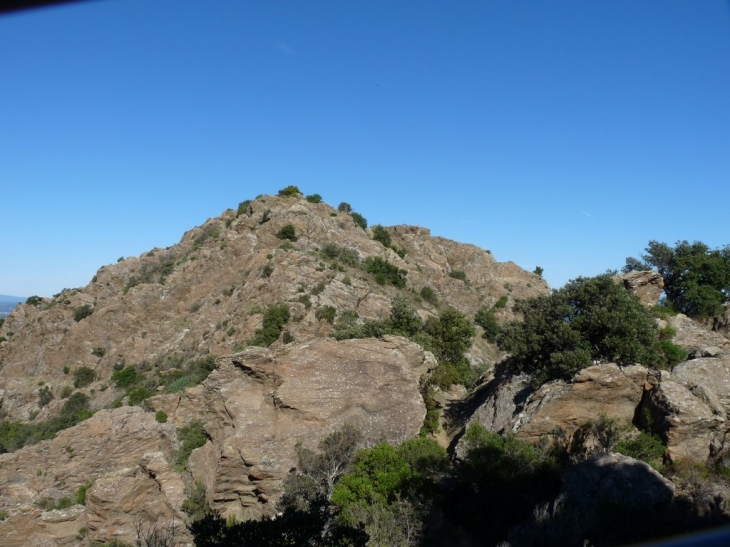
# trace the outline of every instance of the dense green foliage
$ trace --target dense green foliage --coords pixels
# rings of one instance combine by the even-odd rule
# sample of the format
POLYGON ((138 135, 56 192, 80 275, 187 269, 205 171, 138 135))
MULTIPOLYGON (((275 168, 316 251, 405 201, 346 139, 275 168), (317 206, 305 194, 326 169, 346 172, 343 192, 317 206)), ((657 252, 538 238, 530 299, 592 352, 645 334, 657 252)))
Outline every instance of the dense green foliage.
POLYGON ((74 321, 78 322, 89 316, 93 313, 93 309, 91 305, 85 304, 74 309, 74 321))
POLYGON ((390 232, 381 225, 377 225, 372 227, 373 235, 373 240, 377 241, 384 245, 386 248, 391 246, 392 240, 390 232))
POLYGON ((350 204, 346 202, 341 202, 338 206, 338 211, 341 212, 349 213, 353 210, 350 204))
POLYGON ((86 366, 82 366, 74 370, 73 374, 74 380, 74 387, 78 388, 82 388, 87 386, 93 382, 96 378, 96 374, 93 370, 86 366))
POLYGON ((52 439, 58 431, 71 427, 90 417, 92 413, 89 409, 89 398, 81 393, 75 393, 67 399, 58 416, 41 423, 26 423, 5 421, 0 424, 0 453, 12 452, 24 446, 31 445, 46 439, 52 439))
POLYGON ((496 338, 500 331, 500 328, 493 309, 487 308, 483 306, 479 309, 475 315, 474 322, 483 329, 483 337, 492 343, 496 342, 496 338))
POLYGON ((321 195, 317 194, 314 194, 306 196, 306 200, 311 203, 321 203, 323 199, 321 195))
POLYGON ((289 306, 287 304, 271 305, 265 309, 262 328, 257 330, 253 339, 249 340, 249 345, 266 347, 270 345, 278 339, 282 331, 284 326, 290 318, 289 306))
POLYGON ((560 488, 561 463, 551 450, 536 447, 518 439, 511 434, 503 437, 476 424, 471 424, 464 435, 466 454, 464 460, 456 469, 457 487, 450 491, 446 507, 448 516, 463 526, 484 545, 494 545, 504 538, 510 528, 525 519, 537 503, 549 500, 556 496, 560 488))
POLYGON ((282 197, 296 197, 302 194, 298 187, 293 185, 290 185, 278 191, 278 195, 282 197))
POLYGON ((717 249, 710 249, 706 244, 699 242, 678 241, 674 247, 652 240, 646 248, 646 254, 642 255, 642 260, 630 257, 626 261, 623 272, 641 270, 656 269, 664 279, 664 290, 667 299, 676 310, 693 317, 708 318, 722 313, 722 305, 730 300, 730 245, 717 249))
POLYGON ((367 222, 366 218, 362 215, 354 211, 350 213, 351 217, 355 224, 364 230, 367 228, 367 222))
POLYGON ((251 204, 251 200, 246 200, 241 202, 240 202, 237 208, 237 216, 243 215, 248 213, 249 208, 251 204))
POLYGON ((393 299, 389 317, 382 320, 368 320, 359 325, 352 321, 337 322, 333 336, 337 339, 381 337, 388 334, 407 337, 433 353, 439 362, 431 377, 433 383, 445 389, 456 382, 472 388, 478 378, 479 372, 472 369, 464 355, 470 348, 475 331, 474 324, 458 311, 449 308, 443 309, 438 317, 432 317, 424 322, 406 298, 401 295, 393 299))
POLYGON ((424 286, 421 290, 419 294, 423 300, 433 305, 434 306, 438 306, 439 302, 439 298, 437 292, 432 288, 428 286, 424 286))
POLYGON ((290 224, 287 224, 280 229, 276 234, 276 238, 292 241, 297 241, 296 230, 294 226, 290 224))
POLYGON ((177 430, 178 439, 180 444, 178 450, 176 460, 176 464, 181 467, 185 467, 188 459, 193 450, 202 446, 206 443, 208 439, 203 422, 198 420, 194 420, 177 430))
POLYGON ((345 265, 355 267, 359 265, 359 259, 357 251, 344 247, 339 246, 333 243, 326 243, 322 248, 320 252, 322 256, 328 259, 337 261, 345 265))
POLYGON ((115 383, 117 387, 121 388, 125 388, 130 386, 134 384, 137 380, 137 372, 134 366, 126 366, 120 370, 116 370, 112 373, 111 380, 115 383))
POLYGON ((657 327, 649 312, 634 295, 613 281, 610 275, 605 274, 591 278, 577 278, 550 295, 516 302, 515 311, 523 316, 523 321, 516 321, 503 326, 497 340, 500 348, 513 354, 509 363, 517 370, 531 374, 535 386, 556 378, 567 379, 581 369, 591 365, 594 359, 621 363, 641 363, 645 365, 658 365, 666 363, 660 350, 657 327))
POLYGON ((399 268, 383 258, 370 256, 365 259, 362 266, 363 270, 374 275, 377 283, 381 285, 388 283, 392 284, 397 287, 402 288, 406 286, 406 280, 407 270, 399 268))
POLYGON ((330 305, 326 305, 317 309, 315 313, 315 317, 318 321, 320 320, 324 320, 333 325, 335 318, 336 312, 336 308, 330 305))

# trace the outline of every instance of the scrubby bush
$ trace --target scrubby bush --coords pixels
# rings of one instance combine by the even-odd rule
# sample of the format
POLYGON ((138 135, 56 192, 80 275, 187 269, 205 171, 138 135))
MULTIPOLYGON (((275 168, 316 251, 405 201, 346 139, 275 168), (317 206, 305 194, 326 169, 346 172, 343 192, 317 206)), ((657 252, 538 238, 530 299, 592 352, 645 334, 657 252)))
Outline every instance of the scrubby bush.
POLYGON ((82 306, 75 308, 74 313, 74 321, 79 322, 93 313, 93 309, 91 305, 87 304, 82 305, 82 306))
POLYGON ((43 298, 39 296, 34 295, 27 298, 25 303, 36 307, 41 304, 43 303, 43 298))
POLYGON ((580 278, 571 281, 550 295, 516 302, 515 309, 524 319, 504 325, 496 341, 500 348, 512 354, 510 362, 517 370, 531 374, 534 386, 556 378, 568 379, 579 370, 591 365, 595 359, 621 363, 641 363, 645 365, 658 365, 664 363, 659 348, 658 333, 655 322, 647 310, 634 295, 613 281, 609 274, 592 278, 580 278))
POLYGON ((357 251, 345 247, 341 247, 333 243, 326 243, 322 248, 320 252, 325 258, 332 260, 336 260, 348 266, 356 267, 359 263, 359 259, 357 251))
POLYGON ((279 190, 278 195, 282 197, 296 197, 302 194, 298 187, 293 185, 291 185, 279 190))
POLYGON ((38 406, 41 408, 45 407, 54 397, 49 386, 44 386, 39 390, 38 397, 38 406))
POLYGON ((155 417, 155 418, 158 423, 166 423, 168 418, 168 416, 166 412, 161 410, 156 412, 155 417))
POLYGON ((154 394, 144 386, 138 386, 133 388, 128 391, 128 398, 129 405, 137 405, 152 396, 154 394))
POLYGON ((493 344, 495 342, 500 330, 495 314, 493 310, 482 306, 475 315, 474 322, 483 329, 483 337, 493 344))
POLYGON ((503 309, 506 307, 508 300, 508 296, 506 295, 502 295, 497 301, 494 306, 495 309, 503 309))
POLYGON ((318 321, 320 320, 324 320, 333 325, 336 313, 336 309, 334 306, 326 305, 317 309, 315 313, 315 317, 318 321))
POLYGON ((464 281, 465 283, 467 282, 467 278, 466 273, 462 270, 452 270, 449 274, 450 277, 464 281))
POLYGON ((294 225, 288 224, 284 226, 277 232, 276 237, 280 239, 285 239, 291 241, 297 241, 296 231, 294 225))
POLYGON ((125 388, 130 386, 134 384, 137 380, 137 372, 134 366, 127 366, 120 370, 116 370, 112 373, 111 380, 115 382, 116 386, 120 388, 125 388))
POLYGON ((338 211, 341 212, 349 213, 353 210, 350 204, 346 202, 341 202, 338 206, 338 211))
POLYGON ((367 222, 366 218, 362 215, 356 212, 350 212, 351 216, 355 224, 360 227, 364 230, 367 228, 367 222))
POLYGON ((314 194, 306 196, 306 200, 311 203, 321 203, 322 201, 322 196, 318 194, 314 194))
POLYGON ((74 387, 78 388, 82 388, 87 386, 93 382, 96 378, 96 374, 93 370, 88 367, 83 366, 75 370, 73 374, 74 380, 74 387))
POLYGON ((177 429, 178 438, 180 445, 178 449, 176 460, 177 465, 184 468, 187 464, 188 459, 193 450, 202 446, 206 443, 208 439, 203 422, 199 420, 194 420, 184 426, 177 429))
POLYGON ((251 204, 251 200, 246 200, 241 202, 240 202, 237 208, 237 216, 240 216, 248 213, 249 208, 251 204))
POLYGON ((398 268, 385 259, 371 256, 366 258, 363 264, 363 270, 374 275, 377 283, 382 285, 390 283, 399 288, 405 287, 406 281, 407 270, 398 268))
POLYGON ((392 240, 390 232, 381 225, 377 225, 372 228, 373 234, 373 240, 377 241, 384 245, 387 248, 391 246, 392 240))
POLYGON ((642 260, 628 257, 623 272, 656 269, 664 280, 664 294, 674 308, 685 314, 693 317, 708 318, 722 313, 724 303, 730 301, 730 244, 720 249, 710 249, 706 244, 699 242, 677 241, 674 247, 652 240, 646 248, 646 254, 642 255, 642 260))
POLYGON ((432 288, 428 286, 424 286, 419 293, 422 299, 436 307, 439 301, 437 292, 432 288))
POLYGON ((282 331, 284 326, 288 321, 290 317, 289 305, 285 304, 269 306, 264 312, 263 324, 262 328, 257 330, 253 339, 249 340, 249 345, 266 347, 270 345, 278 339, 282 331))

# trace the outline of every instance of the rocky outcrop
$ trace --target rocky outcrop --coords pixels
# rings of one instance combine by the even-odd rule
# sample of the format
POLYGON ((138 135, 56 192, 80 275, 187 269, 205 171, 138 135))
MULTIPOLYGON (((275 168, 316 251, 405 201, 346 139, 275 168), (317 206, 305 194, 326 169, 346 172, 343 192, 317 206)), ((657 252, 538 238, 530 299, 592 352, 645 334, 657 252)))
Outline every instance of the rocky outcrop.
POLYGON ((76 545, 80 528, 87 528, 89 539, 132 538, 134 521, 139 518, 170 518, 176 514, 180 519, 179 507, 184 497, 184 485, 179 475, 171 471, 168 463, 174 456, 176 445, 174 425, 155 422, 154 415, 134 406, 112 410, 103 410, 75 427, 60 432, 55 439, 0 456, 0 491, 2 495, 2 508, 10 515, 0 526, 0 545, 27 547, 53 545, 76 545), (66 509, 42 511, 39 505, 54 506, 63 498, 73 499, 79 488, 90 483, 91 487, 86 491, 86 506, 76 505, 66 509))
POLYGON ((259 348, 219 360, 217 369, 202 386, 187 390, 184 396, 165 396, 154 398, 153 405, 166 411, 176 423, 183 424, 197 417, 204 419, 211 442, 192 457, 190 467, 194 477, 205 484, 212 506, 224 514, 244 518, 251 518, 274 512, 274 503, 281 491, 281 481, 296 462, 294 448, 297 441, 314 450, 323 437, 347 423, 355 425, 372 444, 383 438, 395 443, 418 434, 425 415, 425 406, 418 390, 419 378, 437 364, 431 354, 423 352, 420 347, 400 337, 387 337, 382 340, 348 340, 339 342, 329 339, 320 339, 275 353, 259 348))
MULTIPOLYGON (((499 312, 500 321, 511 318, 514 299, 545 294, 550 290, 543 279, 510 263, 499 263, 488 250, 430 235, 427 229, 410 226, 388 227, 399 254, 372 239, 372 233, 357 226, 348 214, 341 213, 324 203, 313 204, 298 198, 259 196, 243 215, 229 210, 186 233, 178 244, 165 249, 158 248, 99 269, 87 287, 63 291, 51 299, 17 306, 0 327, 0 334, 9 340, 0 343, 0 396, 5 414, 13 420, 28 420, 38 409, 39 389, 48 386, 57 399, 40 411, 39 420, 54 415, 59 409, 60 391, 72 382, 73 371, 84 366, 96 372, 96 381, 83 390, 91 397, 93 409, 107 407, 124 393, 108 380, 118 364, 154 367, 169 358, 227 355, 243 349, 262 323, 262 310, 273 304, 288 303, 292 317, 285 329, 300 343, 330 334, 333 325, 317 318, 317 309, 332 305, 338 313, 357 312, 360 321, 388 316, 391 299, 402 291, 390 285, 378 285, 373 276, 345 260, 337 261, 321 252, 327 245, 346 249, 361 262, 369 257, 382 257, 407 273, 407 290, 416 296, 423 287, 431 287, 441 301, 471 316, 482 306, 492 306, 501 296, 508 296, 507 307, 499 312), (290 224, 296 228, 297 242, 278 239, 278 230, 290 224), (77 321, 76 312, 87 305, 92 314, 77 321)), ((502 356, 493 345, 478 337, 468 356, 475 365, 491 366, 502 356)), ((413 297, 420 314, 425 317, 438 313, 436 306, 413 297)))
POLYGON ((177 447, 175 429, 195 420, 203 420, 210 442, 193 452, 188 465, 194 479, 204 483, 210 505, 227 516, 250 518, 274 513, 283 478, 296 463, 295 448, 297 441, 314 450, 321 439, 348 422, 360 428, 370 444, 385 439, 395 443, 417 435, 426 413, 419 389, 419 379, 437 364, 432 355, 404 338, 387 336, 383 339, 347 340, 318 339, 304 344, 288 346, 276 352, 257 347, 219 360, 216 369, 204 383, 179 394, 159 395, 149 401, 155 408, 166 411, 170 421, 158 424, 154 414, 135 407, 99 411, 90 419, 60 433, 56 439, 0 456, 0 489, 3 507, 10 515, 0 527, 0 545, 63 545, 59 538, 74 537, 80 528, 88 528, 88 540, 133 539, 136 522, 182 520, 181 506, 186 496, 182 476, 172 469, 177 447), (72 497, 79 487, 91 481, 85 505, 61 511, 41 512, 36 505, 40 500, 72 497), (28 530, 21 544, 14 539, 17 530, 28 530), (57 524, 35 528, 33 523, 40 519, 57 524))
POLYGON ((617 281, 621 282, 623 286, 637 296, 642 303, 647 306, 655 306, 658 302, 664 287, 664 281, 661 275, 655 271, 633 271, 616 277, 617 281))
MULTIPOLYGON (((717 348, 722 352, 726 352, 730 353, 730 340, 718 332, 714 332, 708 329, 707 326, 682 314, 678 314, 668 318, 665 323, 677 331, 672 341, 683 348, 691 354, 698 350, 701 354, 704 348, 717 348)), ((714 353, 717 354, 716 350, 710 350, 714 353)))
POLYGON ((519 415, 515 425, 519 436, 527 440, 536 441, 543 436, 559 430, 570 436, 582 425, 602 414, 623 422, 631 422, 642 397, 644 386, 648 371, 645 367, 637 366, 620 367, 612 363, 602 365, 596 365, 582 370, 575 375, 571 382, 553 382, 543 386, 529 398, 519 415))
POLYGON ((515 431, 518 437, 534 442, 546 435, 560 434, 570 436, 589 420, 603 414, 618 420, 631 422, 642 399, 648 372, 647 368, 635 365, 623 367, 610 363, 588 367, 577 373, 570 382, 554 381, 543 385, 536 391, 529 388, 528 379, 524 376, 499 376, 483 389, 484 399, 472 416, 468 423, 477 423, 493 431, 515 431))
POLYGON ((712 408, 684 386, 668 378, 662 378, 661 383, 649 391, 642 407, 641 419, 646 419, 645 408, 651 418, 651 427, 663 433, 666 439, 668 455, 674 461, 686 459, 705 462, 713 451, 717 451, 724 435, 725 417, 714 413, 712 408))
POLYGON ((665 478, 646 463, 617 453, 602 453, 592 457, 569 470, 563 478, 563 492, 570 498, 579 502, 582 509, 588 513, 594 512, 597 505, 602 502, 624 505, 625 504, 643 508, 660 506, 668 503, 672 500, 675 490, 673 483, 665 478))

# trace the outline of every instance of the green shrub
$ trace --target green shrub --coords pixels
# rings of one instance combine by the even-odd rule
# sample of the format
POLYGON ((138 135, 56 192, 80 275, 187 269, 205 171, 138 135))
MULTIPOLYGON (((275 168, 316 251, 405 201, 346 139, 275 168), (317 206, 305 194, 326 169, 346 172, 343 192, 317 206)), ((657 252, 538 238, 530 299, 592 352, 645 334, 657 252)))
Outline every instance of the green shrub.
POLYGON ((377 241, 384 245, 387 248, 391 246, 392 240, 390 232, 381 225, 377 225, 372 228, 373 234, 373 240, 377 241))
POLYGON ((280 304, 267 307, 264 313, 262 328, 257 330, 253 339, 249 340, 249 345, 266 347, 270 345, 278 339, 282 331, 284 326, 288 321, 290 317, 289 305, 285 304, 280 304))
POLYGON ((290 185, 278 191, 278 195, 282 197, 296 197, 302 194, 298 187, 293 185, 290 185))
POLYGON ((386 260, 380 257, 367 257, 363 264, 363 270, 374 275, 378 284, 384 284, 388 282, 399 288, 405 287, 406 281, 407 270, 398 268, 386 260))
POLYGON ((506 307, 508 300, 508 296, 506 295, 502 295, 497 301, 494 306, 495 309, 503 309, 506 307))
POLYGON ((100 358, 104 356, 106 352, 106 349, 102 347, 94 347, 92 350, 92 355, 93 355, 100 358))
POLYGON ((264 267, 262 271, 262 277, 267 278, 271 276, 273 274, 274 268, 270 263, 267 263, 264 267))
POLYGON ((74 321, 79 322, 93 313, 93 309, 91 305, 87 304, 82 305, 82 306, 75 308, 74 313, 74 321))
POLYGON ((306 196, 306 200, 311 203, 321 203, 322 201, 322 196, 318 194, 314 194, 306 196))
POLYGON ((351 216, 355 224, 360 227, 364 230, 367 228, 367 220, 360 214, 356 212, 350 212, 351 216))
POLYGON ((64 375, 68 375, 70 371, 70 368, 68 366, 64 366, 62 370, 64 374, 64 375))
POLYGON ((294 336, 288 331, 284 331, 282 337, 282 341, 284 344, 288 344, 294 342, 295 340, 294 336))
POLYGON ((75 493, 72 500, 73 504, 78 505, 86 505, 86 496, 87 490, 91 488, 93 482, 87 482, 79 487, 75 493))
POLYGON ((429 286, 424 286, 419 293, 422 299, 436 307, 439 301, 437 292, 429 286))
POLYGON ((202 446, 206 443, 208 439, 203 421, 195 420, 182 427, 177 429, 178 439, 180 443, 177 454, 176 460, 176 464, 181 467, 185 467, 189 457, 193 450, 202 446))
POLYGON ((74 370, 73 374, 74 380, 74 386, 77 388, 82 388, 87 386, 93 382, 96 378, 96 373, 88 367, 84 366, 74 370))
POLYGON ((500 328, 493 310, 482 306, 475 315, 474 322, 483 328, 483 337, 492 343, 494 343, 498 334, 499 334, 500 328))
POLYGON ((467 278, 466 273, 462 270, 452 270, 449 274, 450 277, 461 280, 465 282, 466 282, 467 278))
POLYGON ((538 266, 536 266, 533 272, 534 273, 539 276, 542 277, 544 270, 542 267, 538 266))
POLYGON ((345 202, 341 202, 338 206, 338 211, 341 212, 349 213, 353 210, 349 203, 345 202))
POLYGON ((284 226, 277 232, 276 237, 280 239, 285 239, 291 241, 297 241, 296 231, 294 225, 288 224, 284 226))
POLYGON ((251 203, 251 200, 246 200, 241 202, 240 202, 237 209, 237 216, 240 216, 248 213, 249 207, 251 203))
POLYGON ((136 369, 132 366, 127 366, 120 370, 116 370, 112 373, 111 380, 115 382, 116 386, 120 388, 125 388, 130 386, 134 384, 137 380, 137 373, 136 369))
POLYGON ((184 500, 181 509, 190 517, 192 521, 197 521, 209 514, 211 511, 207 501, 205 485, 201 481, 197 481, 191 486, 186 488, 186 499, 184 500))
POLYGON ((652 240, 646 248, 646 254, 642 255, 642 260, 627 258, 623 272, 655 268, 664 280, 664 293, 673 308, 689 316, 703 318, 713 317, 722 313, 724 303, 730 301, 730 245, 717 249, 711 249, 702 242, 677 241, 674 247, 652 240))
POLYGON ((625 436, 615 444, 615 451, 642 461, 647 463, 659 471, 663 471, 663 458, 666 448, 660 437, 654 434, 645 432, 640 432, 637 436, 626 438, 625 436))
POLYGON ((322 248, 320 252, 325 258, 338 261, 349 266, 356 267, 359 263, 359 258, 356 251, 345 247, 341 247, 333 243, 326 243, 322 248))
POLYGON ((155 417, 155 418, 158 423, 166 423, 168 418, 168 416, 166 412, 161 410, 156 412, 155 417))
POLYGON ((568 283, 548 296, 517 301, 514 310, 524 318, 503 326, 497 340, 501 349, 512 354, 510 363, 517 370, 532 374, 534 386, 556 378, 568 379, 579 370, 591 365, 594 359, 603 359, 619 363, 641 363, 648 366, 659 365, 664 361, 660 352, 657 327, 649 312, 634 295, 613 281, 611 275, 606 274, 591 278, 579 278, 568 283))
POLYGON ((67 385, 63 387, 60 394, 62 399, 66 399, 66 398, 70 397, 73 391, 71 387, 67 385))
POLYGON ((36 307, 43 303, 43 298, 39 296, 34 295, 27 298, 25 303, 32 306, 36 307))
POLYGON ((679 363, 686 361, 688 356, 687 352, 681 347, 676 345, 670 340, 661 340, 659 344, 659 348, 664 357, 665 365, 671 367, 679 363))
POLYGON ((49 386, 44 386, 39 390, 38 399, 38 406, 41 408, 45 407, 54 397, 49 386))
POLYGON ((138 404, 152 396, 154 394, 144 386, 138 386, 129 390, 128 394, 129 398, 129 405, 133 406, 138 404))
POLYGON ((326 305, 317 309, 315 313, 315 317, 318 321, 321 320, 325 320, 329 323, 333 325, 336 313, 336 308, 330 305, 326 305))

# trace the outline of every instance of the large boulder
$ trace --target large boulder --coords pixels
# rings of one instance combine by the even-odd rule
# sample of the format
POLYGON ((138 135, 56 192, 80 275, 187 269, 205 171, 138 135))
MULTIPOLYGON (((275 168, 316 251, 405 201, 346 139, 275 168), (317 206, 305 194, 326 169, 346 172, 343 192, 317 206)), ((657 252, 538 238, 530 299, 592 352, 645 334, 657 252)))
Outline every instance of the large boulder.
POLYGON ((714 412, 712 408, 684 386, 664 376, 658 386, 648 392, 642 407, 641 418, 652 423, 645 424, 663 433, 667 442, 667 451, 670 458, 675 461, 684 459, 705 462, 709 456, 721 448, 725 425, 725 417, 714 412))
POLYGON ((425 406, 419 391, 419 378, 437 364, 433 356, 402 337, 386 337, 381 340, 373 339, 336 341, 331 339, 320 339, 274 352, 261 348, 253 348, 242 353, 219 359, 217 368, 203 385, 187 390, 184 395, 167 395, 154 398, 155 407, 165 410, 178 425, 202 418, 212 441, 192 453, 190 467, 194 478, 204 483, 213 508, 240 519, 254 518, 273 514, 284 478, 296 462, 295 445, 299 442, 312 449, 328 434, 349 423, 360 429, 369 443, 384 439, 396 443, 417 435, 425 417, 425 406))
POLYGON ((634 271, 615 277, 623 286, 637 296, 644 305, 649 306, 655 306, 658 302, 664 287, 664 281, 661 275, 655 271, 634 271))
POLYGON ((570 436, 580 427, 588 421, 602 414, 617 420, 631 422, 642 397, 648 370, 644 367, 636 365, 621 367, 612 363, 590 366, 578 372, 570 382, 557 381, 543 385, 530 397, 519 415, 515 426, 518 436, 526 440, 535 442, 544 436, 559 430, 570 436))

